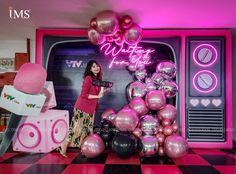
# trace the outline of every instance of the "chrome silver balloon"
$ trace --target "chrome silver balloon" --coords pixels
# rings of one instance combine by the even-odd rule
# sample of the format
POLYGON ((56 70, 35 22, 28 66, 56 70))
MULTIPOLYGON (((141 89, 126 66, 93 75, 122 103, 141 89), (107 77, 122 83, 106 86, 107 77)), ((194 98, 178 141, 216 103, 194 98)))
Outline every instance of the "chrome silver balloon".
POLYGON ((175 77, 176 75, 176 71, 177 71, 175 63, 174 63, 170 61, 163 61, 159 63, 156 68, 156 72, 161 73, 162 73, 165 79, 171 79, 175 77))
POLYGON ((160 86, 159 90, 163 91, 165 95, 167 98, 171 98, 175 96, 176 96, 176 94, 178 91, 178 85, 173 81, 165 81, 161 87, 160 86))
POLYGON ((147 157, 155 155, 158 151, 158 146, 159 148, 157 138, 154 136, 146 135, 140 138, 141 147, 142 147, 139 153, 140 156, 144 156, 147 157))
POLYGON ((146 69, 141 69, 143 70, 137 70, 135 71, 135 75, 136 79, 141 81, 142 80, 146 77, 147 73, 146 74, 146 69))
POLYGON ((157 89, 158 88, 162 85, 165 80, 164 76, 160 73, 153 73, 151 78, 153 82, 157 85, 157 89))
POLYGON ((145 83, 153 82, 151 78, 147 77, 145 80, 145 83))
POLYGON ((132 83, 128 84, 127 89, 127 96, 129 100, 131 100, 136 97, 141 97, 145 96, 146 92, 145 88, 145 84, 139 81, 134 81, 136 82, 130 82, 132 83))
POLYGON ((143 117, 142 118, 141 122, 140 120, 141 129, 145 135, 152 135, 156 133, 156 129, 159 125, 159 123, 157 119, 150 115, 146 115, 143 117))

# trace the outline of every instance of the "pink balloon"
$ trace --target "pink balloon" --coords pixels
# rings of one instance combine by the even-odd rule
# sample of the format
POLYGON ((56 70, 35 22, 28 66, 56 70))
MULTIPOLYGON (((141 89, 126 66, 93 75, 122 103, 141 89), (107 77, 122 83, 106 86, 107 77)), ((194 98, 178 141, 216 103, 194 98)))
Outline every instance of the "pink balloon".
POLYGON ((164 126, 163 133, 165 136, 169 136, 173 134, 173 131, 172 126, 166 126, 165 128, 164 126))
MULTIPOLYGON (((115 113, 114 109, 111 108, 106 110, 102 113, 101 118, 104 119, 109 120, 109 116, 113 114, 115 114, 115 113)), ((111 119, 110 121, 112 121, 111 119)))
POLYGON ((13 84, 14 88, 25 93, 32 94, 39 94, 43 89, 44 85, 46 81, 47 74, 46 70, 42 67, 42 65, 30 63, 26 63, 21 66, 16 75, 13 84))
POLYGON ((86 137, 81 147, 81 151, 83 155, 84 155, 88 158, 93 158, 99 155, 104 151, 105 147, 104 143, 100 136, 96 134, 92 134, 94 135, 90 135, 86 137))
POLYGON ((145 115, 148 111, 148 108, 147 108, 144 100, 140 97, 135 97, 137 98, 132 99, 130 103, 129 104, 130 108, 134 110, 138 115, 139 116, 145 115))
POLYGON ((175 107, 172 105, 168 104, 166 105, 160 110, 159 110, 157 114, 158 118, 162 120, 163 119, 167 119, 171 121, 169 122, 172 122, 176 120, 177 115, 177 111, 175 107))
POLYGON ((139 120, 137 115, 136 112, 131 109, 122 109, 122 110, 118 112, 116 118, 114 120, 114 125, 121 131, 134 131, 134 129, 135 129, 137 125, 139 120))
POLYGON ((134 132, 133 130, 133 135, 134 135, 138 138, 140 138, 142 135, 142 130, 139 128, 135 128, 134 132))
POLYGON ((116 13, 113 13, 115 12, 108 10, 107 10, 100 12, 97 16, 97 29, 101 34, 108 35, 113 35, 117 30, 119 26, 119 23, 116 13))
POLYGON ((165 135, 161 133, 158 133, 156 136, 157 140, 159 144, 160 145, 164 144, 165 139, 165 135))
POLYGON ((160 125, 158 128, 158 133, 163 133, 163 127, 160 125))
POLYGON ((95 30, 97 27, 97 22, 95 17, 91 19, 90 23, 90 27, 94 28, 95 30))
POLYGON ((164 147, 160 146, 158 150, 158 155, 160 156, 164 156, 165 154, 164 147))
POLYGON ((100 34, 98 31, 93 28, 90 27, 88 30, 88 37, 91 43, 96 44, 94 45, 99 45, 105 42, 105 40, 106 40, 104 35, 100 34))
POLYGON ((125 42, 130 45, 134 45, 140 42, 140 41, 142 37, 142 29, 137 24, 133 23, 133 24, 130 28, 126 30, 124 34, 125 42))
POLYGON ((171 125, 171 121, 168 119, 162 119, 161 123, 163 127, 170 126, 171 125))
POLYGON ((136 71, 136 67, 135 64, 130 63, 129 67, 128 65, 128 70, 132 72, 135 71, 136 71))
POLYGON ((154 110, 158 110, 165 106, 166 102, 166 100, 165 96, 163 92, 158 90, 153 90, 151 91, 150 91, 146 94, 145 101, 148 108, 154 110))
POLYGON ((121 22, 121 27, 126 29, 132 26, 133 22, 132 18, 128 15, 126 15, 122 17, 121 22))
POLYGON ((186 153, 187 155, 188 150, 188 146, 187 142, 182 136, 172 135, 173 136, 169 136, 166 138, 164 148, 165 146, 165 152, 168 157, 175 158, 179 158, 185 155, 186 153))
POLYGON ((176 133, 178 131, 179 127, 177 123, 173 123, 172 126, 173 132, 176 133))

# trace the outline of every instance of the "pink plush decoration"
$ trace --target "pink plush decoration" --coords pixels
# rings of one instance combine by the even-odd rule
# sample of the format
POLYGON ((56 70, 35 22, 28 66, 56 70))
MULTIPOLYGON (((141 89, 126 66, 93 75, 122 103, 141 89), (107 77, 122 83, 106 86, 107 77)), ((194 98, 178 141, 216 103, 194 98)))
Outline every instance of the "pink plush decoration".
POLYGON ((41 92, 44 86, 46 79, 47 75, 46 71, 42 66, 42 65, 30 63, 24 63, 20 68, 17 73, 13 83, 14 88, 20 91, 30 94, 37 94, 41 92))

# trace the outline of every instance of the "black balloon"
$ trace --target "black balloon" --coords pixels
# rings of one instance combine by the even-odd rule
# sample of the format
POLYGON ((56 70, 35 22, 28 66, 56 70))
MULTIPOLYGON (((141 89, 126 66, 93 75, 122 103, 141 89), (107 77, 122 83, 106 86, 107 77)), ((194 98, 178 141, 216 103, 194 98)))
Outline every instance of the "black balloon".
POLYGON ((101 126, 102 130, 107 130, 105 131, 111 130, 113 130, 111 129, 115 127, 114 126, 111 121, 104 119, 103 119, 101 123, 101 126))
POLYGON ((114 152, 121 158, 128 158, 133 155, 136 151, 137 147, 137 140, 131 133, 127 132, 118 132, 113 139, 111 145, 113 153, 114 152))
POLYGON ((111 131, 101 131, 100 135, 101 137, 104 141, 105 142, 107 142, 111 140, 114 136, 113 132, 111 131))

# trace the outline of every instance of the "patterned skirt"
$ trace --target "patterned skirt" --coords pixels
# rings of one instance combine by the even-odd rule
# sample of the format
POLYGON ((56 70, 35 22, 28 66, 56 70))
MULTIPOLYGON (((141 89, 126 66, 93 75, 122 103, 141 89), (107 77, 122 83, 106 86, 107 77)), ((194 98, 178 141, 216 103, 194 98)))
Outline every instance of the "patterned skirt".
POLYGON ((73 112, 73 116, 72 120, 70 124, 69 131, 66 140, 69 144, 68 146, 73 147, 78 147, 80 148, 82 144, 84 139, 90 134, 93 133, 94 114, 89 114, 81 111, 76 108, 74 108, 73 112))

